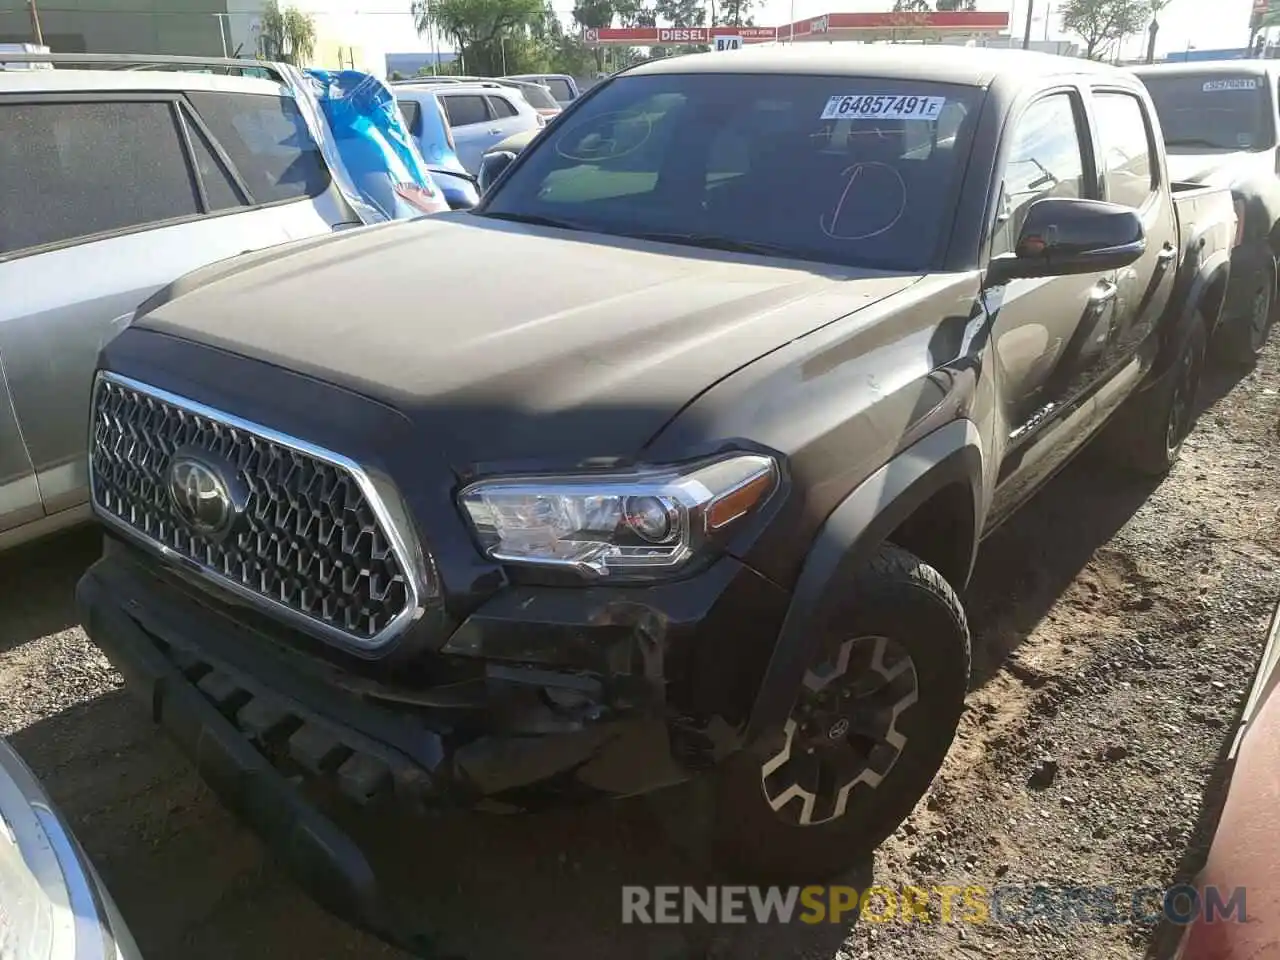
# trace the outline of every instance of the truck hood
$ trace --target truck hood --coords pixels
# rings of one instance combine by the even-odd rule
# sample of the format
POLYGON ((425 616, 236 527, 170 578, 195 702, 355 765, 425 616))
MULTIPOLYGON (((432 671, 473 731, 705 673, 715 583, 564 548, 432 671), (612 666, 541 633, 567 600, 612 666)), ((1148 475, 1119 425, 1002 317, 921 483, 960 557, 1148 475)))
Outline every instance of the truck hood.
POLYGON ((1242 180, 1261 175, 1274 176, 1275 151, 1271 150, 1253 152, 1247 151, 1234 151, 1186 152, 1172 147, 1167 156, 1168 169, 1172 180, 1199 183, 1209 186, 1228 187, 1242 180))
POLYGON ((403 413, 459 469, 476 463, 579 456, 634 456, 681 408, 719 380, 795 338, 906 288, 920 276, 708 251, 485 219, 462 212, 369 228, 226 261, 182 280, 171 300, 162 298, 132 325, 281 367, 379 401, 403 413))

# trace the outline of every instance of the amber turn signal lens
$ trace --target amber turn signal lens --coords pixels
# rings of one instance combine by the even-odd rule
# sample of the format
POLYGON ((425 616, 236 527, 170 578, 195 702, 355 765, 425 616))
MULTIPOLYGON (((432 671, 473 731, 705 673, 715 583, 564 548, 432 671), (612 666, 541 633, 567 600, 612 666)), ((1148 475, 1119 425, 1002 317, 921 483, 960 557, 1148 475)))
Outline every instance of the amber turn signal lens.
POLYGON ((744 515, 765 499, 772 492, 775 482, 775 473, 771 470, 753 477, 734 490, 728 492, 712 503, 706 510, 706 523, 708 531, 719 529, 744 515))

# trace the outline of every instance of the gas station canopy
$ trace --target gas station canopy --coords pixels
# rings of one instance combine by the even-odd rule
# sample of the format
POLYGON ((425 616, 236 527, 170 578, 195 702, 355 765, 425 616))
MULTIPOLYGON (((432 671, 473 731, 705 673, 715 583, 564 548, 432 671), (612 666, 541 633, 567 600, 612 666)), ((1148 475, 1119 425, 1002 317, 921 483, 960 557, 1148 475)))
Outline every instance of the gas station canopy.
POLYGON ((608 45, 649 46, 680 44, 714 44, 716 37, 741 37, 741 43, 839 41, 915 40, 998 36, 1009 32, 1009 12, 967 11, 932 11, 928 12, 832 13, 776 27, 652 27, 583 29, 582 38, 587 46, 608 45))

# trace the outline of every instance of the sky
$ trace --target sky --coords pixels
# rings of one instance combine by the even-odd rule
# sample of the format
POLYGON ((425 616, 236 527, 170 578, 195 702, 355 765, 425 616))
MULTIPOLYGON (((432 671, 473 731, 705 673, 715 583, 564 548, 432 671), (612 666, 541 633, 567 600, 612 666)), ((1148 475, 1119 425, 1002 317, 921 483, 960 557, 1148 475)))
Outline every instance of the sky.
MULTIPOLYGON (((1251 0, 1173 0, 1162 15, 1157 50, 1160 55, 1188 48, 1213 49, 1244 46, 1247 42, 1251 0)), ((306 6, 323 7, 331 5, 344 11, 359 11, 363 22, 377 25, 373 33, 380 34, 389 52, 409 52, 429 49, 427 44, 414 35, 410 16, 398 12, 409 7, 409 1, 384 0, 314 0, 306 6)), ((754 10, 756 24, 772 26, 829 13, 885 10, 892 6, 892 0, 766 0, 754 10)), ((1063 0, 1031 0, 1035 8, 1032 37, 1043 40, 1045 33, 1044 11, 1049 10, 1049 39, 1064 39, 1056 12, 1063 0)), ((977 8, 985 10, 1011 10, 1011 30, 1017 36, 1023 36, 1028 0, 979 0, 977 8)), ((1145 51, 1146 35, 1130 41, 1124 52, 1126 56, 1138 56, 1145 51)), ((573 8, 573 0, 552 0, 553 7, 568 22, 573 8)))

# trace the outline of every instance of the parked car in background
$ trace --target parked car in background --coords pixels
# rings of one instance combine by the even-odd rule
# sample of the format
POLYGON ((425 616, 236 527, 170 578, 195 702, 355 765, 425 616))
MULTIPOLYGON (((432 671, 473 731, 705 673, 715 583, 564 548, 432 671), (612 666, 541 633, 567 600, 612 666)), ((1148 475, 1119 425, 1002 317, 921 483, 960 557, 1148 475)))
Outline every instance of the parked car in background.
POLYGON ((1252 363, 1262 351, 1280 306, 1280 269, 1280 118, 1277 85, 1280 80, 1280 62, 1272 60, 1236 60, 1151 65, 1133 68, 1150 93, 1160 119, 1172 177, 1189 182, 1231 188, 1238 216, 1239 242, 1233 253, 1231 280, 1226 299, 1222 326, 1213 346, 1218 356, 1229 361, 1252 363))
POLYGON ((436 89, 428 84, 409 84, 398 82, 392 85, 392 89, 410 135, 440 188, 453 209, 469 209, 479 201, 479 191, 474 179, 459 159, 456 143, 443 105, 436 95, 436 89))
POLYGON ((282 80, 219 74, 247 69, 263 74, 277 67, 226 60, 53 55, 59 70, 0 70, 0 278, 0 549, 89 518, 85 427, 92 374, 99 349, 128 323, 136 307, 172 280, 198 267, 252 250, 364 224, 305 119, 314 104, 300 100, 282 80))
MULTIPOLYGON (((1257 960, 1275 956, 1280 939, 1280 841, 1274 828, 1275 813, 1280 804, 1280 633, 1280 611, 1273 617, 1267 642, 1228 754, 1220 789, 1226 794, 1205 860, 1195 880, 1200 906, 1181 904, 1191 922, 1158 930, 1178 943, 1173 960, 1257 960), (1213 907, 1229 903, 1239 908, 1239 914, 1214 915, 1213 907)), ((1167 949, 1147 955, 1168 956, 1167 949)))
POLYGON ((542 84, 530 81, 516 81, 505 79, 497 81, 505 85, 514 85, 536 111, 548 121, 562 112, 563 107, 555 98, 548 87, 542 84))
POLYGON ((524 75, 510 75, 507 79, 531 81, 542 85, 548 88, 555 99, 562 107, 566 107, 579 97, 581 93, 575 79, 569 75, 555 74, 528 74, 524 75))
POLYGON ((49 46, 27 43, 0 43, 0 70, 54 69, 49 61, 5 61, 3 54, 47 54, 51 52, 49 46))
POLYGON ((357 196, 362 207, 369 207, 379 220, 408 218, 442 212, 453 208, 414 142, 403 114, 388 86, 380 79, 364 71, 309 68, 304 72, 309 82, 301 91, 304 103, 314 103, 322 122, 322 143, 331 147, 330 165, 338 168, 357 196))
POLYGON ((506 167, 540 134, 541 130, 535 129, 521 132, 506 138, 486 150, 482 157, 480 168, 477 177, 478 186, 482 196, 506 167))
POLYGON ((105 526, 104 552, 76 588, 80 618, 152 717, 190 754, 209 782, 335 910, 379 930, 375 879, 366 859, 310 792, 380 811, 466 805, 512 812, 558 801, 643 794, 700 775, 705 786, 672 805, 720 865, 741 876, 811 884, 848 867, 891 832, 923 795, 953 741, 969 684, 970 636, 961 600, 980 542, 1097 435, 1119 464, 1152 476, 1170 469, 1192 424, 1205 344, 1218 318, 1236 218, 1228 190, 1171 184, 1149 97, 1133 75, 1092 61, 944 45, 845 51, 817 44, 656 60, 613 76, 523 150, 476 208, 247 255, 189 276, 102 351, 91 422, 95 512, 105 526))
POLYGON ((59 813, 33 773, 9 744, 0 738, 0 956, 10 960, 139 960, 138 948, 110 896, 64 818, 59 813))
POLYGON ((443 85, 473 83, 489 84, 493 83, 519 91, 529 104, 543 116, 549 119, 559 114, 563 110, 546 86, 532 81, 516 80, 508 78, 497 78, 449 75, 451 76, 425 76, 404 80, 393 81, 391 85, 396 86, 408 84, 426 84, 443 85))
MULTIPOLYGON (((444 109, 449 123, 458 159, 470 174, 478 172, 482 155, 487 148, 513 134, 542 127, 547 122, 517 90, 492 82, 485 81, 466 84, 435 86, 432 90, 444 109)), ((397 91, 405 88, 398 84, 397 91)))

